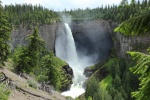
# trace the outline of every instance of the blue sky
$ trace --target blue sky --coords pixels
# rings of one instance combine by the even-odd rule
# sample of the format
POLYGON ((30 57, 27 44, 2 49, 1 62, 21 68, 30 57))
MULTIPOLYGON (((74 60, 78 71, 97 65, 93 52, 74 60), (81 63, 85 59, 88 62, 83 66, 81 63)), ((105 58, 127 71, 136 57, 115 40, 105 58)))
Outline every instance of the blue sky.
MULTIPOLYGON (((99 8, 102 4, 104 5, 111 4, 109 5, 116 4, 118 5, 121 1, 122 0, 0 0, 2 1, 2 5, 15 4, 15 3, 18 4, 28 3, 26 4, 32 3, 33 5, 38 4, 40 4, 45 7, 51 9, 58 11, 60 11, 66 9, 68 10, 73 9, 82 8, 84 9, 88 7, 89 8, 94 8, 99 6, 99 8)), ((127 0, 130 1, 132 0, 127 0)))

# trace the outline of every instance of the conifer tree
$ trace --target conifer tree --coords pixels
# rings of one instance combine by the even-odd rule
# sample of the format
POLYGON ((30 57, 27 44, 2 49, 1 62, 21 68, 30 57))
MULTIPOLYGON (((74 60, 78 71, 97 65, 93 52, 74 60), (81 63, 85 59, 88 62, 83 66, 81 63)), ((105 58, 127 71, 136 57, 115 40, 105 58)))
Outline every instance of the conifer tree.
POLYGON ((139 79, 141 83, 140 84, 139 90, 132 93, 132 96, 136 98, 138 100, 150 100, 150 94, 149 96, 150 92, 150 54, 149 56, 150 52, 150 47, 148 50, 149 54, 146 54, 138 52, 129 52, 129 53, 132 57, 133 59, 137 61, 137 63, 133 68, 132 66, 131 71, 135 74, 136 74, 140 75, 139 79))
POLYGON ((34 34, 29 35, 27 38, 28 41, 29 39, 29 45, 21 51, 21 52, 19 56, 17 61, 16 70, 20 72, 21 70, 21 72, 25 72, 28 73, 34 71, 32 70, 38 66, 38 64, 40 57, 41 52, 45 47, 45 43, 43 39, 42 41, 42 38, 38 35, 38 31, 36 28, 33 33, 34 34))
POLYGON ((60 80, 61 76, 61 66, 59 64, 60 60, 59 62, 60 59, 56 58, 53 53, 52 51, 51 53, 46 55, 43 57, 42 58, 45 68, 48 70, 47 75, 48 75, 48 79, 49 79, 51 83, 49 84, 53 85, 56 90, 60 90, 61 84, 61 78, 60 80))
POLYGON ((0 64, 4 64, 4 62, 7 58, 9 53, 10 53, 10 47, 8 43, 8 41, 10 38, 11 32, 10 34, 11 30, 10 25, 6 19, 6 17, 3 13, 3 9, 1 4, 1 0, 0 3, 0 64))
MULTIPOLYGON (((150 70, 150 48, 146 51, 148 51, 148 54, 146 54, 139 52, 127 52, 132 56, 133 60, 136 60, 136 65, 134 67, 130 68, 131 72, 133 72, 133 74, 135 74, 139 75, 140 84, 138 85, 140 86, 138 90, 134 92, 132 92, 132 96, 136 98, 138 100, 150 100, 150 70)), ((138 17, 133 17, 126 21, 122 23, 119 27, 114 30, 120 32, 121 32, 125 35, 138 35, 149 34, 150 30, 150 25, 149 27, 150 19, 150 13, 145 11, 143 15, 136 16, 138 17)), ((135 0, 131 0, 133 1, 135 0)))

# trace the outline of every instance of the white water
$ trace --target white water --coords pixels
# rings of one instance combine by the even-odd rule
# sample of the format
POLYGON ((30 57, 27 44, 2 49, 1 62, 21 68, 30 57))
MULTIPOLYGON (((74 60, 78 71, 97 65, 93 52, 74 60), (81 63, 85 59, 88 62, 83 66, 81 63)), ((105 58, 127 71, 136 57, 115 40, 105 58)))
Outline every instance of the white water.
POLYGON ((83 74, 85 66, 86 67, 92 65, 92 63, 90 63, 90 59, 89 58, 91 57, 84 56, 80 56, 80 58, 77 54, 76 48, 75 45, 74 38, 73 38, 71 30, 68 24, 66 22, 65 24, 66 32, 62 32, 57 34, 55 46, 56 56, 62 59, 63 60, 65 60, 73 70, 74 76, 73 80, 73 84, 71 86, 70 90, 62 93, 62 95, 69 96, 73 97, 73 98, 77 97, 86 91, 84 89, 82 86, 84 82, 86 79, 86 78, 83 74))

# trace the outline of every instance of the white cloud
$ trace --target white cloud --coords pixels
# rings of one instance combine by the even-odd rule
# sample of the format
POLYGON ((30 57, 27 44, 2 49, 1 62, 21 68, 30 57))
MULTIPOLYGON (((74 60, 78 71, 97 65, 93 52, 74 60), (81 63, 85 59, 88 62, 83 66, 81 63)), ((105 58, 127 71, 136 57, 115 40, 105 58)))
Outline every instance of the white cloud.
MULTIPOLYGON (((28 3, 32 3, 33 5, 38 4, 40 4, 47 8, 57 10, 61 11, 59 10, 64 10, 66 8, 68 10, 73 9, 82 8, 84 9, 88 7, 89 8, 94 8, 99 6, 100 7, 102 5, 106 5, 110 4, 110 5, 114 4, 118 4, 122 1, 120 0, 2 0, 3 5, 7 4, 11 4, 11 3, 13 4, 18 3, 16 4, 28 3)), ((127 0, 129 1, 131 0, 127 0)))

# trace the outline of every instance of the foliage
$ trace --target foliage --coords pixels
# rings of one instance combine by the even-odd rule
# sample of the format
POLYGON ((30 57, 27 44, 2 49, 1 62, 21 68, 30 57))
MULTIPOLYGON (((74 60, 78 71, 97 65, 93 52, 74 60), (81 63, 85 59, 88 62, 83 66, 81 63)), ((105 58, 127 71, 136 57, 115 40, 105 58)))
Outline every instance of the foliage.
POLYGON ((10 5, 6 5, 3 7, 4 11, 4 13, 8 16, 10 17, 8 18, 9 22, 13 25, 19 26, 20 25, 24 26, 28 25, 28 28, 32 28, 32 25, 35 25, 48 24, 56 22, 58 19, 58 15, 55 11, 47 9, 40 5, 36 5, 34 6, 31 4, 18 4, 12 5, 12 4, 10 5))
POLYGON ((108 67, 108 71, 109 69, 111 76, 112 74, 112 79, 113 77, 111 85, 110 84, 107 88, 108 92, 112 97, 112 99, 116 99, 120 97, 123 99, 128 100, 132 100, 131 95, 130 95, 133 90, 137 89, 138 85, 137 76, 136 78, 133 74, 132 75, 128 69, 130 68, 131 65, 132 67, 132 63, 128 61, 128 64, 127 61, 125 59, 121 58, 113 58, 112 60, 111 58, 109 62, 108 62, 110 66, 108 67))
POLYGON ((109 5, 98 7, 93 9, 87 8, 83 10, 84 9, 77 9, 68 11, 64 11, 64 13, 67 13, 71 15, 74 21, 75 20, 87 20, 98 19, 111 20, 119 22, 122 22, 128 19, 133 16, 136 16, 142 14, 141 12, 146 12, 146 11, 148 12, 149 11, 150 1, 145 0, 142 2, 138 2, 140 1, 136 2, 135 0, 129 4, 127 0, 122 0, 120 4, 120 5, 116 6, 118 5, 109 5))
MULTIPOLYGON (((138 52, 128 52, 132 57, 135 62, 136 60, 136 65, 134 67, 130 68, 131 72, 133 72, 133 74, 137 74, 139 77, 140 82, 139 86, 140 86, 138 90, 134 92, 132 92, 132 97, 134 97, 138 100, 149 100, 150 98, 149 93, 150 95, 150 72, 149 68, 150 64, 150 49, 148 49, 148 54, 146 54, 138 52)), ((144 2, 143 0, 144 5, 147 9, 146 11, 146 9, 142 11, 142 14, 135 17, 135 16, 130 18, 130 19, 122 23, 120 26, 115 29, 115 31, 121 32, 122 34, 131 36, 134 35, 148 35, 149 37, 150 27, 150 15, 149 10, 150 10, 148 5, 150 4, 150 1, 145 0, 144 2)), ((134 4, 136 4, 132 2, 132 6, 134 4)))
POLYGON ((150 94, 149 96, 150 92, 150 55, 149 55, 150 53, 150 49, 149 47, 148 52, 149 54, 146 54, 138 52, 127 52, 132 56, 133 60, 136 60, 137 62, 137 63, 134 67, 130 68, 131 71, 135 74, 141 75, 140 76, 139 78, 140 82, 140 86, 138 90, 138 91, 133 92, 132 95, 134 97, 138 100, 149 100, 150 98, 150 94))
MULTIPOLYGON (((88 100, 88 98, 89 96, 93 98, 95 93, 96 96, 98 96, 97 92, 98 92, 99 87, 97 79, 94 77, 90 77, 89 82, 87 83, 85 95, 86 100, 88 100)), ((101 100, 100 98, 99 100, 101 100)), ((95 98, 96 98, 96 97, 95 96, 95 98)))
POLYGON ((68 77, 69 77, 65 72, 63 69, 63 66, 68 64, 65 63, 67 62, 62 61, 62 60, 55 56, 53 52, 48 52, 43 55, 42 56, 40 61, 38 67, 36 67, 35 71, 32 72, 35 74, 36 79, 40 82, 48 82, 49 80, 49 84, 54 86, 55 89, 59 91, 60 90, 67 84, 69 83, 67 82, 71 83, 69 79, 68 81, 68 77))
POLYGON ((92 100, 92 97, 89 96, 87 100, 92 100))
POLYGON ((101 88, 104 90, 106 90, 107 87, 110 83, 111 85, 112 80, 112 76, 108 75, 108 76, 104 78, 106 79, 103 79, 100 83, 101 88))
POLYGON ((0 100, 8 100, 10 92, 8 89, 6 89, 5 85, 1 84, 0 85, 0 100))
POLYGON ((150 12, 149 11, 145 11, 147 12, 144 12, 144 14, 134 17, 132 17, 128 20, 123 22, 120 26, 115 29, 115 32, 120 32, 124 35, 132 35, 130 36, 136 35, 149 34, 150 27, 149 22, 150 24, 150 12))
POLYGON ((61 20, 60 19, 59 17, 60 17, 62 13, 71 15, 73 20, 77 21, 81 21, 97 19, 111 20, 119 22, 122 22, 128 19, 133 16, 136 16, 142 14, 141 12, 147 12, 149 11, 150 1, 145 0, 142 2, 137 1, 137 2, 134 0, 130 4, 126 1, 128 0, 122 0, 120 4, 121 5, 108 5, 99 7, 92 9, 88 8, 84 9, 72 9, 69 11, 63 10, 65 11, 58 12, 51 10, 47 9, 40 5, 36 5, 34 6, 31 4, 25 4, 19 5, 21 4, 10 5, 6 5, 3 7, 4 11, 4 12, 9 18, 8 17, 9 23, 13 24, 11 25, 21 26, 28 26, 29 29, 33 28, 32 27, 32 25, 40 25, 54 23, 61 20))
POLYGON ((60 90, 61 86, 63 82, 61 79, 64 77, 65 78, 64 74, 63 76, 62 66, 66 65, 66 63, 55 56, 53 52, 50 53, 42 57, 42 59, 39 69, 40 67, 44 70, 39 70, 42 72, 40 73, 36 73, 37 76, 37 74, 41 75, 44 75, 45 73, 45 75, 51 83, 51 85, 52 85, 54 86, 56 90, 60 90))
POLYGON ((29 86, 34 88, 37 89, 37 83, 35 81, 29 80, 27 82, 29 86))
POLYGON ((109 95, 105 87, 103 87, 105 83, 104 84, 104 80, 106 83, 106 79, 108 83, 108 79, 111 79, 111 76, 109 76, 99 83, 97 79, 96 81, 96 79, 93 75, 92 78, 91 76, 87 84, 85 95, 86 100, 112 100, 112 99, 111 95, 109 95))
POLYGON ((41 68, 42 71, 41 74, 40 74, 36 76, 35 76, 37 81, 40 82, 48 81, 48 76, 45 74, 44 74, 45 73, 47 73, 42 70, 41 68), (42 72, 44 72, 43 74, 42 75, 42 72))
POLYGON ((10 49, 9 51, 10 47, 8 43, 8 41, 10 38, 11 32, 10 34, 11 30, 10 25, 7 20, 7 18, 6 20, 7 16, 5 16, 2 8, 1 1, 0 2, 0 64, 4 64, 4 60, 5 62, 7 58, 9 53, 10 53, 10 49))
POLYGON ((38 34, 38 32, 36 28, 34 32, 34 33, 28 36, 29 43, 27 47, 25 48, 20 48, 19 51, 15 54, 19 54, 14 57, 18 58, 13 61, 16 61, 16 69, 19 73, 19 71, 22 72, 30 73, 31 72, 38 66, 39 60, 40 55, 42 50, 44 49, 45 45, 45 43, 38 34))
MULTIPOLYGON (((66 63, 55 56, 53 52, 51 52, 49 53, 45 48, 45 43, 42 39, 37 33, 37 30, 35 30, 33 34, 29 35, 27 38, 28 42, 28 46, 26 47, 21 46, 15 49, 14 52, 13 56, 13 60, 15 63, 16 68, 15 66, 16 71, 20 72, 24 72, 29 74, 32 73, 39 82, 49 82, 50 85, 53 85, 56 90, 60 90, 60 89, 65 83, 66 82, 68 83, 69 81, 66 74, 63 70, 63 66, 67 64, 66 63)), ((34 87, 34 84, 31 83, 33 82, 30 82, 32 87, 32 84, 34 87)))
MULTIPOLYGON (((123 58, 113 57, 115 58, 109 58, 103 65, 99 65, 99 69, 105 69, 109 72, 97 71, 94 73, 98 74, 100 74, 95 77, 100 79, 99 85, 99 89, 97 89, 101 92, 98 92, 101 97, 101 99, 99 100, 112 100, 116 99, 117 100, 119 98, 123 100, 133 100, 133 98, 131 98, 131 92, 136 90, 138 87, 139 82, 136 76, 132 74, 129 70, 129 68, 135 63, 130 61, 132 60, 130 60, 123 58), (103 77, 99 75, 104 75, 105 73, 105 77, 102 79, 98 77, 103 77)), ((96 93, 95 95, 97 95, 96 93)))

